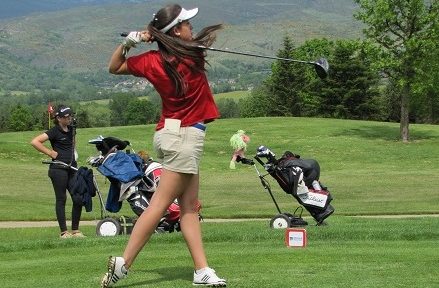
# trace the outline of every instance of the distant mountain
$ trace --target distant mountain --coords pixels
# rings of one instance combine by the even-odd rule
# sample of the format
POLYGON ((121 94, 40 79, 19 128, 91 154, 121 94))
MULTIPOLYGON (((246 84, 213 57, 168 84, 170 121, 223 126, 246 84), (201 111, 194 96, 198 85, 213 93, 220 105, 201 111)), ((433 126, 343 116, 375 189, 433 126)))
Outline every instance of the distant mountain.
MULTIPOLYGON (((107 4, 121 1, 109 0, 75 0, 76 7, 59 11, 34 14, 23 18, 18 18, 0 22, 0 47, 23 59, 28 60, 31 64, 82 71, 106 68, 108 58, 115 45, 121 41, 119 33, 123 31, 130 31, 144 28, 145 24, 151 20, 153 13, 168 1, 135 1, 141 3, 107 4), (81 3, 94 4, 105 3, 97 6, 80 6, 81 3)), ((201 12, 193 22, 195 31, 209 24, 225 23, 227 28, 219 34, 217 46, 225 47, 236 50, 272 54, 278 50, 285 35, 289 35, 299 44, 310 38, 351 38, 360 36, 360 24, 354 21, 352 15, 355 8, 352 0, 270 0, 258 1, 236 0, 215 0, 193 1, 181 1, 185 7, 199 6, 201 12)), ((58 7, 67 7, 68 0, 46 0, 32 1, 13 2, 45 3, 42 7, 48 9, 49 3, 62 3, 58 7)), ((217 55, 219 59, 231 56, 217 55)))
MULTIPOLYGON (((152 18, 152 14, 170 1, 166 0, 123 1, 117 0, 2 0, 0 22, 0 63, 6 63, 15 71, 27 71, 29 67, 66 73, 87 73, 88 80, 96 74, 106 73, 108 60, 113 50, 121 41, 120 32, 143 29, 152 18), (13 15, 22 17, 11 18, 13 15)), ((280 47, 284 36, 289 35, 298 46, 308 39, 319 38, 339 39, 344 38, 357 38, 361 36, 361 24, 352 18, 356 7, 353 0, 258 0, 254 1, 242 0, 182 0, 177 2, 188 8, 199 7, 200 13, 192 22, 195 32, 208 25, 220 23, 224 23, 226 28, 219 33, 215 47, 274 56, 280 47)), ((251 63, 265 61, 257 58, 214 52, 209 52, 209 61, 213 67, 220 66, 223 60, 237 59, 251 63)), ((10 72, 3 69, 0 72, 0 95, 3 86, 1 82, 11 77, 10 72)), ((143 44, 129 53, 133 54, 156 46, 143 44)), ((16 77, 25 79, 25 76, 17 72, 16 77)))
POLYGON ((42 12, 47 12, 63 10, 81 6, 100 5, 119 3, 127 2, 128 1, 116 0, 2 0, 1 5, 2 9, 0 11, 0 20, 5 19, 17 17, 26 16, 33 13, 42 12))

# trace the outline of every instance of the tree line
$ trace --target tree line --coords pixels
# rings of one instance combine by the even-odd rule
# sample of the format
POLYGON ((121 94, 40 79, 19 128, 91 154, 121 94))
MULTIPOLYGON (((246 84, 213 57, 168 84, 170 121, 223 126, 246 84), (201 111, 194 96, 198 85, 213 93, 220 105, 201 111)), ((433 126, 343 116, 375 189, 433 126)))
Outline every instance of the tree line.
POLYGON ((409 123, 439 123, 439 39, 439 1, 409 0, 355 0, 361 9, 353 16, 367 25, 364 30, 365 40, 341 40, 333 42, 326 40, 311 40, 295 50, 288 36, 284 40, 283 47, 278 53, 278 57, 302 59, 326 54, 331 64, 331 75, 327 80, 321 81, 307 71, 300 69, 296 63, 284 62, 276 62, 272 68, 272 75, 242 104, 241 117, 290 115, 313 117, 313 116, 400 122, 400 138, 406 143, 409 139, 409 123))
MULTIPOLYGON (((222 99, 217 102, 223 118, 278 116, 322 117, 335 118, 399 122, 401 129, 401 139, 407 142, 409 138, 408 123, 439 124, 439 57, 439 6, 438 1, 402 0, 387 1, 383 0, 356 0, 360 8, 355 17, 365 23, 365 39, 345 40, 312 39, 296 48, 290 36, 285 35, 281 49, 277 53, 277 57, 307 60, 317 59, 322 56, 326 57, 330 64, 329 77, 323 80, 317 77, 312 67, 300 63, 276 61, 272 64, 268 74, 261 73, 265 66, 232 61, 211 69, 208 74, 218 81, 218 86, 212 86, 213 92, 223 92, 253 88, 249 96, 238 101, 231 99, 222 99), (237 78, 237 75, 245 80, 232 84, 217 80, 237 78), (260 73, 247 73, 252 70, 260 73)), ((79 127, 97 127, 154 123, 158 119, 160 111, 160 100, 157 94, 150 89, 147 98, 131 93, 111 93, 101 96, 110 99, 108 105, 96 104, 82 105, 68 98, 56 100, 69 102, 76 109, 79 127)), ((47 108, 40 103, 1 105, 0 131, 17 131, 47 128, 47 108)))

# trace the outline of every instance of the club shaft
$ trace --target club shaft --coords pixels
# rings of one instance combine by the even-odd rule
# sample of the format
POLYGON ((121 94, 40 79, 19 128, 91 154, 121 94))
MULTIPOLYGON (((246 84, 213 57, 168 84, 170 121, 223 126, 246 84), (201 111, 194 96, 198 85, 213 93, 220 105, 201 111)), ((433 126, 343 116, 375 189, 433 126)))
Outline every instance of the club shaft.
POLYGON ((220 49, 211 47, 199 46, 201 48, 213 51, 222 52, 232 54, 249 56, 261 58, 271 59, 285 61, 289 62, 293 62, 309 64, 315 65, 317 63, 316 62, 297 60, 289 58, 285 58, 272 56, 268 56, 250 53, 244 52, 239 52, 237 51, 220 49))
MULTIPOLYGON (((291 62, 301 63, 315 65, 320 65, 320 64, 313 61, 306 61, 293 59, 289 58, 285 58, 273 56, 269 56, 256 54, 253 53, 241 52, 216 48, 203 46, 202 47, 201 45, 197 47, 204 49, 212 51, 221 52, 231 54, 249 56, 268 59, 278 60, 282 61, 291 62)), ((127 32, 123 32, 119 35, 123 37, 129 36, 127 32)))
MULTIPOLYGON (((302 63, 315 65, 316 63, 317 62, 307 61, 298 60, 287 58, 278 57, 272 56, 268 56, 251 53, 234 51, 232 50, 227 50, 210 47, 201 46, 197 46, 203 49, 220 52, 238 55, 250 56, 255 57, 269 59, 279 60, 283 61, 292 62, 302 63)), ((123 32, 120 35, 123 37, 129 36, 127 32, 123 32)))

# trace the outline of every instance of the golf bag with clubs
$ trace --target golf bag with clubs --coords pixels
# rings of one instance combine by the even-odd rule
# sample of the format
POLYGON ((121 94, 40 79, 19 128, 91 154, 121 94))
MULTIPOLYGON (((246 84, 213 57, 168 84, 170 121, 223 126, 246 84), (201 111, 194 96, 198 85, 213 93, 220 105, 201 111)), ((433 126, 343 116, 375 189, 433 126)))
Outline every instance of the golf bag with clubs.
POLYGON ((330 204, 332 197, 327 188, 323 184, 319 182, 320 172, 320 168, 318 162, 312 159, 301 159, 299 155, 286 151, 280 159, 276 159, 275 155, 271 150, 264 146, 260 146, 257 150, 255 158, 264 168, 278 183, 285 193, 292 195, 311 215, 319 225, 334 212, 334 208, 330 204), (265 164, 260 158, 266 159, 265 164))
MULTIPOLYGON (((90 157, 88 162, 110 181, 110 186, 105 208, 109 212, 116 213, 120 211, 123 201, 126 200, 130 205, 132 211, 138 216, 148 207, 151 199, 159 183, 162 169, 162 165, 149 158, 144 159, 132 150, 124 150, 130 145, 129 141, 124 141, 114 137, 104 137, 100 136, 95 139, 90 140, 89 143, 95 145, 100 154, 98 157, 90 157)), ((168 208, 165 214, 161 219, 156 229, 156 232, 167 232, 180 231, 180 208, 176 200, 168 208)), ((97 232, 98 235, 108 233, 105 231, 107 226, 111 227, 115 225, 119 227, 110 228, 110 230, 120 229, 120 226, 113 218, 107 217, 98 223, 97 232)), ((136 218, 133 220, 128 218, 128 221, 132 221, 134 226, 136 218)))

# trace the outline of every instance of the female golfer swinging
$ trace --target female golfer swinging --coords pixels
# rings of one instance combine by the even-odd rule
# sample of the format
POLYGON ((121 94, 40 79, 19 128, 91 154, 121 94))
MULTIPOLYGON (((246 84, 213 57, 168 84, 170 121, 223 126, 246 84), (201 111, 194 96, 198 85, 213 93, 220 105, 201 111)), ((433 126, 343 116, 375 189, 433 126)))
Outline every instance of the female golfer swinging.
POLYGON ((149 239, 168 206, 177 198, 181 209, 180 216, 181 230, 194 263, 193 285, 226 286, 226 280, 219 278, 213 269, 209 268, 203 246, 197 206, 199 186, 199 165, 202 153, 206 130, 206 124, 219 117, 219 113, 210 90, 205 72, 205 54, 200 45, 208 47, 215 41, 215 32, 223 26, 217 25, 206 27, 194 38, 189 20, 198 14, 198 8, 187 10, 174 3, 163 8, 155 14, 144 32, 130 32, 121 45, 116 48, 109 63, 109 72, 115 74, 129 74, 147 79, 155 88, 162 98, 162 113, 154 135, 154 148, 163 167, 160 183, 148 207, 139 218, 135 225, 122 257, 110 257, 108 261, 108 270, 101 280, 101 287, 110 287, 120 279, 124 278, 139 252, 149 239), (128 51, 142 42, 151 43, 157 41, 158 50, 152 50, 139 55, 126 58, 128 51))

